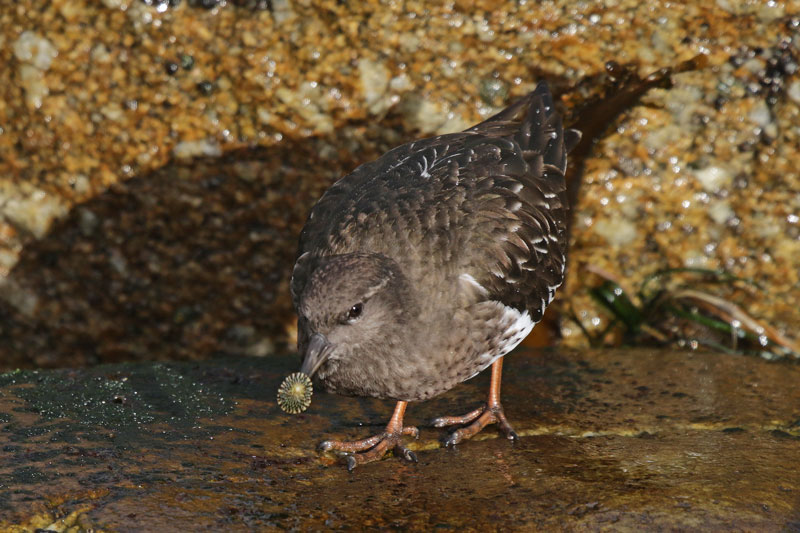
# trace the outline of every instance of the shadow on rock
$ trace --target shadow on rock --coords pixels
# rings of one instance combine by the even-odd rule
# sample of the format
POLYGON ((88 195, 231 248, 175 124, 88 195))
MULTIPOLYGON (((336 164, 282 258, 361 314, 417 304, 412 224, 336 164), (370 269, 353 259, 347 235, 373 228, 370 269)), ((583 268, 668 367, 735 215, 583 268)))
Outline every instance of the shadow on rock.
POLYGON ((298 235, 311 205, 334 180, 397 142, 398 133, 384 128, 352 127, 339 131, 337 137, 286 141, 275 147, 235 151, 218 158, 170 164, 154 172, 116 185, 86 203, 78 205, 41 240, 27 246, 3 288, 0 303, 0 367, 57 367, 129 360, 202 359, 222 353, 266 355, 286 345, 293 317, 288 288, 298 235))

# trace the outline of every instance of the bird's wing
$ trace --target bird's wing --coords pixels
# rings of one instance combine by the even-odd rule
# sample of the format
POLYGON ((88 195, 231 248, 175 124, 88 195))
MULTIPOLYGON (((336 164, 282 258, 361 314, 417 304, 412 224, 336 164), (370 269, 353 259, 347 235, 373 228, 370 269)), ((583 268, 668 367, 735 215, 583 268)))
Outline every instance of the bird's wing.
POLYGON ((468 272, 487 292, 489 297, 520 311, 527 310, 533 322, 538 322, 563 280, 566 259, 568 203, 564 176, 567 162, 567 153, 580 139, 579 131, 563 129, 560 117, 556 112, 547 86, 542 83, 529 95, 495 116, 469 130, 490 137, 497 135, 514 144, 513 148, 503 152, 502 161, 484 168, 473 168, 472 172, 480 176, 481 189, 487 191, 477 197, 479 218, 473 240, 483 250, 478 264, 472 264, 474 271, 468 272))
POLYGON ((535 91, 500 113, 467 131, 425 139, 401 146, 337 181, 313 208, 301 234, 298 257, 292 280, 292 295, 296 302, 320 256, 360 251, 383 253, 402 264, 427 267, 428 272, 445 273, 448 277, 465 275, 477 284, 486 299, 497 300, 521 310, 528 309, 535 321, 540 318, 543 298, 547 303, 562 280, 566 234, 566 201, 564 179, 567 146, 577 136, 570 132, 566 137, 546 86, 541 84, 535 91))

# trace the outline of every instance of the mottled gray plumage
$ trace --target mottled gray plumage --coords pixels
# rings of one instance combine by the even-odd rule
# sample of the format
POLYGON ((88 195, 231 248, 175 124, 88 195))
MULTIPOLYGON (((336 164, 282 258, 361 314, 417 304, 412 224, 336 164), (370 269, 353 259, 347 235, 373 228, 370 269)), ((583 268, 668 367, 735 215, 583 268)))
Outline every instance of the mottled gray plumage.
POLYGON ((330 392, 411 401, 433 397, 478 373, 518 344, 540 318, 562 280, 565 264, 567 211, 564 175, 568 150, 580 137, 574 130, 564 131, 546 85, 541 83, 536 90, 490 119, 463 132, 424 139, 395 148, 373 162, 361 166, 332 185, 313 208, 301 236, 290 290, 299 315, 298 340, 300 352, 306 356, 305 371, 330 392))

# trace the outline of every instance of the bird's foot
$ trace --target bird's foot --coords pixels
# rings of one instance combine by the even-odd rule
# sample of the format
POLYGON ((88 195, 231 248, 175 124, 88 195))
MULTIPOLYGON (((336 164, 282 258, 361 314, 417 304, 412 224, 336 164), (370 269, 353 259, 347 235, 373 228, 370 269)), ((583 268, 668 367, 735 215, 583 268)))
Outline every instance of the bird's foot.
POLYGON ((406 426, 397 431, 386 431, 380 434, 364 439, 356 441, 347 441, 327 440, 319 444, 319 449, 326 452, 331 451, 344 452, 348 470, 352 471, 357 465, 380 460, 389 450, 393 450, 395 456, 403 457, 406 461, 417 462, 416 454, 403 444, 402 437, 408 435, 417 439, 419 435, 418 428, 411 426, 406 426))
POLYGON ((431 423, 434 427, 444 427, 454 425, 466 425, 450 434, 444 440, 445 447, 450 447, 474 436, 489 424, 496 423, 501 432, 514 443, 518 440, 518 436, 506 418, 501 404, 499 402, 493 405, 487 404, 462 416, 447 416, 434 419, 431 423))

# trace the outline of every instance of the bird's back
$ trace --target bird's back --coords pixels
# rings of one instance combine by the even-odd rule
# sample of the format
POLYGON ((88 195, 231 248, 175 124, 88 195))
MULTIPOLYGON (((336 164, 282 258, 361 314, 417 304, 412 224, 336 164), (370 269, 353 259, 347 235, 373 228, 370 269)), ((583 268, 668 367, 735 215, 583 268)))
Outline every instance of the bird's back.
POLYGON ((475 288, 475 298, 500 302, 521 312, 528 311, 534 323, 538 321, 562 280, 565 262, 567 205, 564 178, 567 150, 578 140, 578 132, 563 129, 546 84, 541 84, 531 93, 497 115, 463 132, 428 138, 397 147, 371 163, 364 164, 332 185, 312 210, 300 238, 297 264, 292 279, 292 293, 296 303, 319 257, 358 251, 380 253, 393 259, 435 302, 437 294, 444 298, 453 291, 452 282, 465 280, 475 288))

